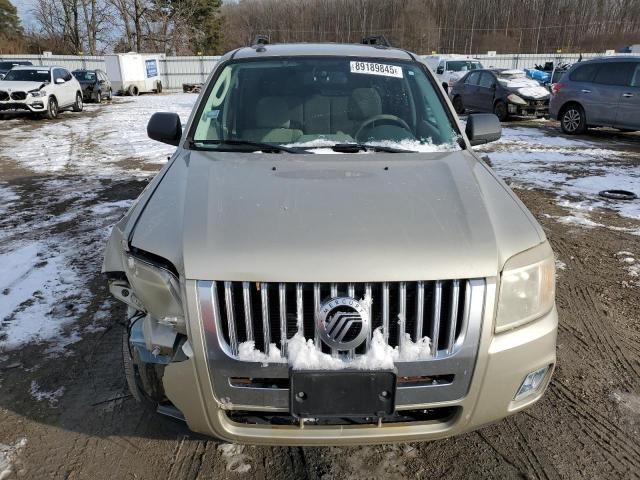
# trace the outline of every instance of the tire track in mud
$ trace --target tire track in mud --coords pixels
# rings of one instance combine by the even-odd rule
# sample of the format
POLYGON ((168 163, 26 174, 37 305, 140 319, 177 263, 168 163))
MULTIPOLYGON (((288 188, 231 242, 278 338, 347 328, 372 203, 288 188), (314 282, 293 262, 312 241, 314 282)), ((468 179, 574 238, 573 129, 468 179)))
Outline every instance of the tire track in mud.
POLYGON ((577 435, 586 435, 600 448, 592 453, 601 453, 606 462, 615 470, 622 474, 636 472, 640 472, 640 447, 629 438, 627 433, 611 422, 609 418, 592 408, 589 403, 583 401, 566 386, 560 382, 553 381, 553 388, 548 393, 557 408, 566 410, 575 419, 577 423, 569 423, 571 429, 575 431, 577 435), (625 466, 624 471, 619 468, 625 466))

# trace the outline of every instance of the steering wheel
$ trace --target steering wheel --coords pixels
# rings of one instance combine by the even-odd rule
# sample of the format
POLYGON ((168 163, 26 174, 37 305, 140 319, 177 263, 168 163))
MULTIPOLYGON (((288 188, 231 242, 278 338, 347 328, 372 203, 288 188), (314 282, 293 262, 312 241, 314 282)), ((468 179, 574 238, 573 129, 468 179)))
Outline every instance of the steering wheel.
POLYGON ((360 136, 365 129, 375 124, 384 124, 400 126, 402 128, 410 132, 411 132, 411 129, 407 123, 402 119, 394 115, 386 114, 380 114, 372 117, 364 121, 358 129, 354 136, 357 142, 361 143, 360 136))

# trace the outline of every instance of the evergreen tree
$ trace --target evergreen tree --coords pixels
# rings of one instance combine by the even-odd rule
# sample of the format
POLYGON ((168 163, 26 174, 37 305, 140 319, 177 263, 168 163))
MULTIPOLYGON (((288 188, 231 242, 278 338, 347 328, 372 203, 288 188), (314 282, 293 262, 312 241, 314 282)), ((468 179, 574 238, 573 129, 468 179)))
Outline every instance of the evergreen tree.
POLYGON ((11 53, 18 53, 23 47, 24 43, 22 26, 15 7, 9 0, 0 0, 0 52, 11 53))

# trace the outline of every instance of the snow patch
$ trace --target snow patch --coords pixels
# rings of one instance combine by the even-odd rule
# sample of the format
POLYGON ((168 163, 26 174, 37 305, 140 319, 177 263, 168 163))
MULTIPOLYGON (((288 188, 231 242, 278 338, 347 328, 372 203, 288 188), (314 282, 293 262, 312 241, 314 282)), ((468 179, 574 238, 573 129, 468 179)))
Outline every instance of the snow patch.
POLYGON ((615 254, 615 256, 622 265, 623 268, 633 279, 630 286, 640 286, 640 261, 637 260, 633 253, 626 251, 620 251, 615 254))
POLYGON ((21 463, 18 457, 21 451, 27 445, 27 439, 23 437, 17 440, 14 444, 10 445, 0 444, 0 480, 8 479, 16 474, 16 467, 20 467, 21 463))
POLYGON ((62 386, 57 389, 53 391, 48 391, 41 389, 37 381, 33 380, 30 386, 30 393, 33 398, 38 401, 42 401, 47 400, 51 407, 56 407, 65 390, 65 386, 62 386))
POLYGON ((217 447, 223 459, 227 462, 226 469, 228 471, 242 474, 249 472, 252 468, 250 462, 252 458, 243 453, 245 448, 245 445, 227 444, 222 444, 217 447))

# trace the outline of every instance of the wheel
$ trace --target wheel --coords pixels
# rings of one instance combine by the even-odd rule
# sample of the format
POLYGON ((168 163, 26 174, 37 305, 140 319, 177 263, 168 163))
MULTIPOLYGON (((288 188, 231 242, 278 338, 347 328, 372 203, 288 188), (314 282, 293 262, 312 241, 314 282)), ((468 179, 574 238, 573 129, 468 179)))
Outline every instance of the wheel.
POLYGON ((460 96, 456 96, 453 100, 453 106, 457 114, 463 114, 465 110, 462 100, 460 96))
POLYGON ((83 101, 82 94, 77 92, 76 96, 76 100, 74 104, 73 105, 72 110, 75 112, 81 112, 83 109, 83 101))
POLYGON ((498 101, 494 106, 494 113, 498 118, 501 122, 507 120, 508 116, 508 112, 506 104, 502 101, 498 101))
POLYGON ((583 133, 586 131, 586 118, 584 110, 580 105, 572 104, 564 108, 560 116, 561 128, 564 133, 571 135, 583 133))
POLYGON ((445 92, 446 93, 448 94, 449 87, 447 83, 443 83, 442 85, 445 92))
POLYGON ((130 85, 127 90, 127 95, 132 96, 138 96, 139 92, 138 88, 134 85, 130 85))
POLYGON ((58 109, 58 105, 56 99, 53 97, 49 97, 49 99, 47 105, 47 109, 45 113, 45 117, 48 119, 54 119, 58 117, 59 110, 58 109))
POLYGON ((96 99, 96 101, 99 105, 102 101, 102 96, 100 91, 98 91, 97 94, 96 99))
POLYGON ((163 86, 162 85, 161 81, 159 81, 158 80, 156 89, 158 94, 162 93, 163 86))
MULTIPOLYGON (((135 350, 131 348, 129 340, 129 328, 123 329, 122 353, 123 357, 123 366, 128 388, 134 399, 140 403, 147 409, 156 413, 159 404, 164 400, 165 396, 161 380, 164 367, 163 365, 148 364, 141 362, 135 350)), ((133 315, 134 319, 136 314, 140 312, 135 312, 133 315)), ((133 310, 129 308, 129 313, 133 310)))
POLYGON ((110 87, 108 94, 108 101, 112 101, 113 97, 113 93, 111 88, 110 87))

